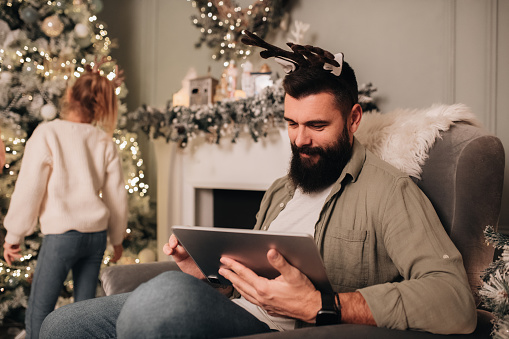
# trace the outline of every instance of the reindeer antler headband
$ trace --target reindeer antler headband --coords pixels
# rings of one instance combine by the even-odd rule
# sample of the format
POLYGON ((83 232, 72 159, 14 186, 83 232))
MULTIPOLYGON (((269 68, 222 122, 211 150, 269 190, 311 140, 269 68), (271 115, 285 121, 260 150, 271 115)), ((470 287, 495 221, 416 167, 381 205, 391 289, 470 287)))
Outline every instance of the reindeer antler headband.
POLYGON ((293 51, 287 51, 268 43, 256 35, 246 30, 243 31, 244 37, 240 40, 245 44, 265 48, 266 50, 260 52, 260 56, 265 59, 274 57, 277 62, 282 65, 286 75, 300 68, 311 67, 319 67, 330 72, 336 76, 340 76, 342 69, 344 56, 342 52, 335 55, 318 47, 307 45, 301 45, 290 43, 286 43, 293 51))
MULTIPOLYGON (((100 74, 100 66, 111 61, 106 57, 104 55, 98 62, 97 57, 94 62, 94 66, 93 67, 89 64, 85 65, 85 68, 86 72, 91 73, 95 73, 100 74)), ((115 65, 115 77, 111 80, 115 87, 119 87, 125 79, 123 75, 124 70, 119 70, 119 69, 118 65, 115 65)))

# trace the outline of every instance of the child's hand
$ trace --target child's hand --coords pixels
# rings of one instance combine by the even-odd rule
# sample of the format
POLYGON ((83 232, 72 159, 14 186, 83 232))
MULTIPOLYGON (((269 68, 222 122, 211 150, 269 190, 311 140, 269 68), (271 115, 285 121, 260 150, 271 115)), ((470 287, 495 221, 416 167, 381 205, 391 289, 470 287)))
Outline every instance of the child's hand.
POLYGON ((121 243, 120 245, 114 245, 114 254, 110 261, 114 263, 116 263, 121 257, 123 252, 123 248, 121 243))
POLYGON ((5 242, 3 246, 4 248, 4 258, 8 265, 10 266, 12 265, 12 261, 16 260, 22 257, 23 256, 18 253, 21 251, 19 244, 10 244, 6 242, 5 242))

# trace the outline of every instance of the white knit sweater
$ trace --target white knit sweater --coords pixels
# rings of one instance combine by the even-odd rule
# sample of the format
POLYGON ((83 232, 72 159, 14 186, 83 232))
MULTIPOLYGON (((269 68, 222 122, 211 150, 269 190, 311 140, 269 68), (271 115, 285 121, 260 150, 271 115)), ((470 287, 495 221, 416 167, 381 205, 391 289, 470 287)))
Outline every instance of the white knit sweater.
POLYGON ((122 242, 127 223, 127 197, 121 163, 111 136, 89 124, 58 120, 39 124, 27 142, 21 167, 4 224, 7 231, 5 242, 12 244, 20 244, 24 237, 33 233, 39 219, 42 234, 59 234, 72 230, 86 233, 107 230, 112 244, 117 245, 122 242))

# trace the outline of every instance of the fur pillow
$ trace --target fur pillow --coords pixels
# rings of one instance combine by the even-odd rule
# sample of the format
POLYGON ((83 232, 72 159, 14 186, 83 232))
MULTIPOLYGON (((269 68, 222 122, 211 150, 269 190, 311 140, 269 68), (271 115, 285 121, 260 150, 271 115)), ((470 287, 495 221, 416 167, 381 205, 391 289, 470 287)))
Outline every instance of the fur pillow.
POLYGON ((481 125, 469 108, 461 103, 452 105, 435 105, 426 109, 400 109, 384 114, 377 112, 368 112, 363 115, 359 128, 355 134, 356 138, 368 149, 376 155, 410 176, 420 179, 421 168, 428 156, 427 154, 442 130, 446 131, 456 122, 465 122, 477 126, 481 125))

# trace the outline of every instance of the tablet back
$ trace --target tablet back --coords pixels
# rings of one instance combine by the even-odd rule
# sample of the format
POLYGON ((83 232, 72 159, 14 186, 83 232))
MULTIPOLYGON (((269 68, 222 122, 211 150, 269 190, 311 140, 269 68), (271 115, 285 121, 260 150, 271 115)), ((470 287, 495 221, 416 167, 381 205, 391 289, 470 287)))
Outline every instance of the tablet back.
POLYGON ((318 290, 325 292, 333 292, 320 255, 312 236, 307 234, 301 234, 279 233, 267 231, 212 227, 182 226, 173 226, 173 232, 210 282, 230 285, 232 284, 218 273, 221 255, 227 256, 241 263, 259 275, 271 279, 275 278, 281 274, 270 265, 266 256, 269 249, 273 248, 279 251, 291 265, 296 267, 310 279, 318 290))

